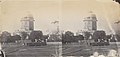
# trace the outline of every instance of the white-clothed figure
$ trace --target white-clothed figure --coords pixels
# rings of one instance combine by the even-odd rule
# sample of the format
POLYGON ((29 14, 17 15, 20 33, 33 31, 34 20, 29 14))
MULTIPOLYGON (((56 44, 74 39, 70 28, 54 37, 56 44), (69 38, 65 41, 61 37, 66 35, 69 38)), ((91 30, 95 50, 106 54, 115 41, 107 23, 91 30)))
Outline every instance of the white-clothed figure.
POLYGON ((104 55, 100 55, 97 57, 106 57, 104 55))
POLYGON ((120 49, 118 49, 118 57, 120 57, 120 49))
POLYGON ((108 54, 108 57, 117 57, 117 51, 115 50, 110 50, 108 54))
POLYGON ((99 53, 98 52, 94 52, 92 56, 89 57, 98 57, 99 55, 99 53))
POLYGON ((91 56, 89 57, 93 57, 95 56, 91 56))
POLYGON ((0 50, 2 50, 2 46, 0 42, 0 50))

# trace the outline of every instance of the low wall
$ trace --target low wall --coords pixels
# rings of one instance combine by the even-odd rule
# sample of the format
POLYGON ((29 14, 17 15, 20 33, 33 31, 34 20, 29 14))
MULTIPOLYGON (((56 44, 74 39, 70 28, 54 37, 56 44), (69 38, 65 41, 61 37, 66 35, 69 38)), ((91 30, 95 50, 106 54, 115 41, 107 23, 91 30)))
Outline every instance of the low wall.
POLYGON ((47 42, 48 46, 50 44, 62 44, 62 42, 47 42))
POLYGON ((110 45, 115 45, 120 46, 120 42, 110 42, 109 41, 110 45))

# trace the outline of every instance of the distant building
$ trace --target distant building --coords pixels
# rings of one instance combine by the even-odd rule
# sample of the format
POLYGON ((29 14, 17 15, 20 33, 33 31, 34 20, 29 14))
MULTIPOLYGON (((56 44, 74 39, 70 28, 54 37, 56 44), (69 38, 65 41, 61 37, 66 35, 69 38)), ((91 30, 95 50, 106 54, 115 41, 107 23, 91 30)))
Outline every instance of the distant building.
POLYGON ((22 18, 21 23, 21 30, 26 32, 30 32, 34 30, 34 21, 35 21, 32 15, 30 13, 29 15, 22 18))
POLYGON ((97 19, 95 13, 94 15, 92 11, 90 11, 89 14, 90 16, 87 17, 83 20, 84 24, 84 30, 89 32, 93 32, 97 30, 97 19))

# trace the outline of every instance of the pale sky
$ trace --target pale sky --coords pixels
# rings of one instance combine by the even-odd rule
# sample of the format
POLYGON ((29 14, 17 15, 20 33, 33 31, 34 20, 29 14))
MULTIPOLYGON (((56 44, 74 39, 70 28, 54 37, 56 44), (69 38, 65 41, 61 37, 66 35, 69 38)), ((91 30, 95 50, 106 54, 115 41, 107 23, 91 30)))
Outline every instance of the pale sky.
POLYGON ((12 32, 21 28, 20 24, 22 24, 20 22, 21 18, 26 16, 28 13, 29 11, 32 14, 35 19, 35 29, 37 30, 41 30, 44 32, 42 33, 47 33, 46 30, 50 30, 52 28, 51 23, 52 22, 56 20, 58 20, 60 23, 60 29, 63 30, 69 30, 73 32, 77 32, 78 30, 82 30, 84 25, 83 21, 84 20, 82 19, 89 15, 88 14, 89 11, 93 11, 96 15, 98 19, 98 30, 105 30, 108 34, 112 28, 115 28, 109 24, 113 24, 114 21, 120 20, 120 5, 118 3, 114 2, 111 1, 113 0, 6 0, 3 2, 1 2, 0 7, 1 7, 0 10, 0 26, 2 27, 2 31, 6 30, 7 31, 12 32))

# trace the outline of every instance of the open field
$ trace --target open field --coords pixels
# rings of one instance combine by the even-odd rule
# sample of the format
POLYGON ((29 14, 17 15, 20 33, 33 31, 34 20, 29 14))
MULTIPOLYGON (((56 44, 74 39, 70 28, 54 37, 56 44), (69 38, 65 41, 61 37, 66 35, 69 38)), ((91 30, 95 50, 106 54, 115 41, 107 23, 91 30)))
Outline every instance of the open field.
POLYGON ((115 45, 105 46, 87 46, 76 43, 73 44, 64 44, 60 47, 61 44, 59 45, 54 44, 50 44, 45 46, 28 46, 16 44, 6 44, 3 46, 3 50, 4 50, 7 56, 8 57, 53 57, 58 56, 55 54, 59 53, 60 55, 59 51, 62 53, 62 57, 67 57, 71 56, 80 57, 81 56, 88 57, 93 54, 93 52, 97 51, 98 53, 99 51, 99 54, 107 55, 109 51, 109 50, 113 49, 117 49, 116 50, 120 47, 115 45), (61 48, 62 50, 61 52, 60 50, 61 48))
POLYGON ((103 46, 88 46, 76 44, 64 44, 63 46, 62 44, 62 49, 63 53, 62 51, 63 54, 61 55, 66 56, 78 56, 78 57, 82 56, 87 57, 93 54, 93 52, 97 51, 99 54, 102 54, 106 56, 107 54, 108 56, 108 52, 112 49, 113 49, 117 50, 118 48, 119 47, 115 45, 103 46))
POLYGON ((22 46, 7 46, 3 48, 5 49, 3 49, 5 52, 7 56, 8 57, 50 57, 57 56, 55 55, 57 50, 58 50, 58 45, 54 45, 40 46, 24 46, 20 45, 22 46))

